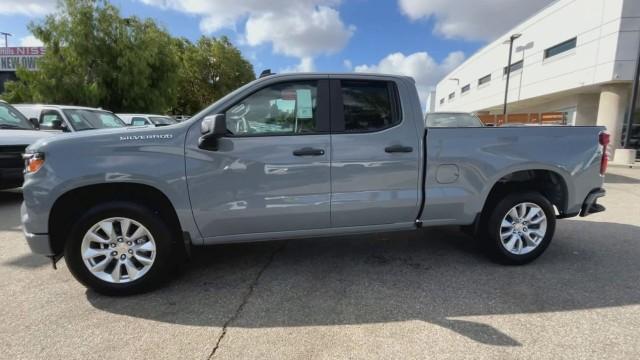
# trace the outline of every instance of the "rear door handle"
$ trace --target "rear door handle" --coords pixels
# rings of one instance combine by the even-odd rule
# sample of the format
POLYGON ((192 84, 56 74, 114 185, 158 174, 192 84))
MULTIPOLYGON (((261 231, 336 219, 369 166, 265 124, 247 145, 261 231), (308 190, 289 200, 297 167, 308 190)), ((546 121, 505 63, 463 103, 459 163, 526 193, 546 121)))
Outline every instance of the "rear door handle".
POLYGON ((409 146, 395 145, 391 146, 389 146, 385 148, 385 152, 388 153, 409 153, 413 151, 413 148, 409 146))
POLYGON ((305 148, 298 149, 293 151, 293 155, 296 156, 321 156, 325 154, 325 151, 322 149, 313 148, 309 147, 305 147, 305 148))

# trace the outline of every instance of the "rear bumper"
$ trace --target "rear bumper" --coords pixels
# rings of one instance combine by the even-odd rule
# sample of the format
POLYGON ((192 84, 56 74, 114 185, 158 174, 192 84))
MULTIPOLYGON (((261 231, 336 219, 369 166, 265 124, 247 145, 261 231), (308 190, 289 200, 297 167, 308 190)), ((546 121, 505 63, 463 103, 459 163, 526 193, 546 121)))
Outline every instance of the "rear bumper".
POLYGON ((597 203, 598 198, 604 197, 606 193, 605 189, 599 188, 600 189, 595 189, 590 192, 583 203, 580 214, 581 217, 584 217, 588 215, 600 212, 605 211, 605 207, 597 203))

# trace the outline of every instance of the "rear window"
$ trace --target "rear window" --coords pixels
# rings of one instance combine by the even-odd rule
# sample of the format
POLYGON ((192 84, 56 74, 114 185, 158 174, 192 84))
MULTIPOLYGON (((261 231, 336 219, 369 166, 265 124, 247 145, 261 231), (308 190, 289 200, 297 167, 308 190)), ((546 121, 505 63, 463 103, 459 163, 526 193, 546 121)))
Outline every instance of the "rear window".
POLYGON ((398 106, 396 100, 395 85, 391 83, 383 81, 353 81, 343 80, 341 83, 345 128, 345 132, 363 132, 374 131, 390 127, 400 122, 400 117, 397 110, 398 106))
POLYGON ((431 113, 426 115, 426 126, 429 127, 482 127, 483 125, 479 118, 473 114, 459 113, 431 113))

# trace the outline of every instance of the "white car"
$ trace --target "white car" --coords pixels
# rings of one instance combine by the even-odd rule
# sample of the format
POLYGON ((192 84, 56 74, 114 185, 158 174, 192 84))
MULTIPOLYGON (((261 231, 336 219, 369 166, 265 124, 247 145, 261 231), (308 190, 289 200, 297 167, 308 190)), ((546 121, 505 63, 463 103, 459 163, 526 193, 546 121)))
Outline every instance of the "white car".
POLYGON ((144 114, 117 114, 127 125, 132 126, 145 126, 149 125, 159 127, 157 126, 162 126, 173 125, 179 122, 169 116, 162 115, 144 114))
POLYGON ((125 123, 113 113, 102 109, 86 107, 63 105, 21 104, 12 105, 33 123, 38 125, 40 130, 71 132, 96 129, 126 127, 125 123))

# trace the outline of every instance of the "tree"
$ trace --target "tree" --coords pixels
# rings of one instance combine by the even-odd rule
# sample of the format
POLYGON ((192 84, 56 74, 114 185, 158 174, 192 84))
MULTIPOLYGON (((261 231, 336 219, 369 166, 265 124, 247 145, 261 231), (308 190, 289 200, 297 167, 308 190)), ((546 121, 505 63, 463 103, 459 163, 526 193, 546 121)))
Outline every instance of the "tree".
POLYGON ((255 79, 253 65, 243 58, 240 52, 226 37, 216 38, 203 36, 195 44, 186 39, 177 39, 174 44, 180 57, 180 70, 177 89, 178 97, 176 105, 172 112, 178 114, 194 114, 235 89, 255 79))
POLYGON ((17 72, 18 81, 7 83, 4 98, 12 102, 24 102, 29 101, 102 107, 114 111, 165 112, 174 106, 177 95, 177 84, 180 61, 173 45, 174 41, 167 32, 160 28, 151 20, 141 20, 135 17, 122 18, 118 9, 104 0, 65 0, 60 2, 57 13, 47 16, 41 23, 31 23, 29 27, 32 33, 43 42, 47 50, 38 63, 39 70, 31 72, 21 68, 17 72))

